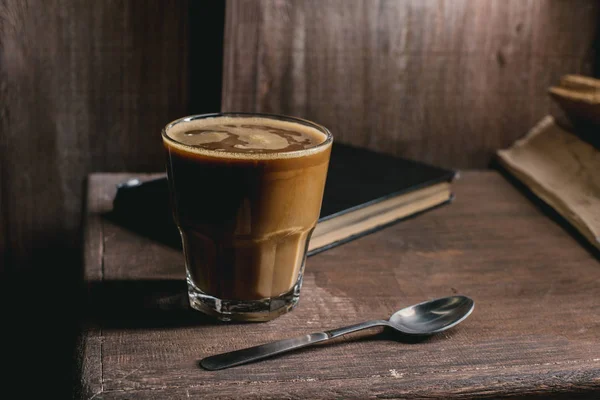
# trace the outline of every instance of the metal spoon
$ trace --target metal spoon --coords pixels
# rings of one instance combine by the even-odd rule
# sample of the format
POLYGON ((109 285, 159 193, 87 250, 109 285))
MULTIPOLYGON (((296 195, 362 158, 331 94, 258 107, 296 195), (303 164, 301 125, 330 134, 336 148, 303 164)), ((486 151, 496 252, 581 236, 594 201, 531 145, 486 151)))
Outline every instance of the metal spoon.
POLYGON ((263 359, 275 355, 320 343, 343 335, 369 328, 380 326, 389 327, 399 332, 410 335, 428 335, 444 331, 456 325, 462 321, 473 311, 474 303, 472 299, 464 296, 451 296, 421 303, 400 310, 395 313, 387 320, 374 320, 323 332, 310 334, 294 338, 281 340, 274 342, 208 357, 201 360, 199 365, 208 370, 219 370, 263 359))

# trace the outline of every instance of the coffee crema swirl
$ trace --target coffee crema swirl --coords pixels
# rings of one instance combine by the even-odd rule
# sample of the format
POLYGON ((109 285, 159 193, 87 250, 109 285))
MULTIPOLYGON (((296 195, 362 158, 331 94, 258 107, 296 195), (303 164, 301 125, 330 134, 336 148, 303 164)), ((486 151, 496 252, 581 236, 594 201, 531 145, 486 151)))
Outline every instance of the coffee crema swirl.
POLYGON ((194 148, 201 152, 205 150, 212 152, 239 153, 251 155, 282 153, 300 151, 313 148, 326 141, 326 135, 314 128, 297 123, 293 123, 262 118, 243 118, 243 122, 238 118, 220 117, 222 118, 208 118, 196 121, 187 122, 179 126, 175 125, 168 131, 168 136, 177 143, 194 148))

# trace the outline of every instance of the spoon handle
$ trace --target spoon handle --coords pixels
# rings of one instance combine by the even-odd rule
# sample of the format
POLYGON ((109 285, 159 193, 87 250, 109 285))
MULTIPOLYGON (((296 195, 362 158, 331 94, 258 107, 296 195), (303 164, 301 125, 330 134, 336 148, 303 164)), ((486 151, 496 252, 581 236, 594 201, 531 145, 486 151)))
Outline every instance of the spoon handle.
POLYGON ((379 320, 375 320, 328 331, 310 334, 294 338, 281 340, 261 345, 216 355, 205 358, 200 361, 200 365, 207 370, 219 370, 263 359, 275 355, 310 346, 340 336, 353 332, 377 326, 388 325, 388 321, 379 320))
POLYGON ((325 332, 329 335, 329 339, 331 339, 348 334, 354 332, 374 327, 381 326, 389 326, 389 322, 386 320, 373 320, 367 321, 361 323, 348 326, 327 331, 325 332))

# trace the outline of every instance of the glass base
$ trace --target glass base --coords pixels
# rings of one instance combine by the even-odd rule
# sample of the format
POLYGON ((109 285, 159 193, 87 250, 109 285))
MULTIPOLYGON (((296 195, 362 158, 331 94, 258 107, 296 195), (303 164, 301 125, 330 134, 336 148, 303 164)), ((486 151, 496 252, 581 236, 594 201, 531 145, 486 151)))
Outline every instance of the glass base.
POLYGON ((292 289, 286 293, 276 297, 257 300, 228 300, 220 299, 205 293, 196 286, 188 276, 187 280, 189 301, 192 308, 223 321, 265 322, 276 318, 292 310, 298 304, 301 285, 302 285, 302 274, 292 289))

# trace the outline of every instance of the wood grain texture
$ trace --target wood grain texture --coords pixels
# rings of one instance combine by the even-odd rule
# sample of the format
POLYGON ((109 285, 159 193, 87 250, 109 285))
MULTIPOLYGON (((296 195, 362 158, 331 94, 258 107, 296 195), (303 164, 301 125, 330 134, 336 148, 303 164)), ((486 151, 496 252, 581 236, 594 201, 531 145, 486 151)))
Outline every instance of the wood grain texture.
POLYGON ((450 167, 487 167, 496 149, 505 147, 527 132, 534 123, 553 109, 545 91, 565 73, 588 73, 592 71, 600 5, 596 0, 580 0, 575 3, 561 0, 521 0, 499 1, 477 0, 411 0, 261 1, 244 0, 227 2, 222 107, 224 111, 252 111, 291 114, 314 120, 330 128, 336 140, 450 167))
POLYGON ((97 174, 90 177, 87 225, 92 230, 87 239, 102 241, 86 244, 88 281, 92 292, 88 322, 92 328, 83 332, 83 393, 105 399, 145 398, 168 399, 209 396, 213 398, 494 398, 514 396, 520 398, 594 398, 600 390, 600 301, 600 268, 596 259, 495 172, 466 172, 455 184, 456 202, 309 258, 299 307, 291 313, 265 324, 219 324, 187 307, 181 251, 141 236, 105 216, 115 193, 115 184, 131 175, 97 174), (209 355, 297 335, 325 330, 363 320, 385 317, 403 306, 456 293, 472 296, 476 303, 475 311, 461 326, 423 341, 400 338, 389 333, 363 332, 326 345, 223 371, 209 372, 197 367, 198 360, 209 355), (98 225, 102 225, 102 239, 97 237, 98 225))
POLYGON ((1 217, 2 258, 8 258, 13 269, 25 267, 61 253, 65 249, 77 251, 80 241, 80 217, 85 176, 92 171, 139 171, 164 169, 161 141, 156 139, 165 123, 185 113, 187 105, 187 1, 121 1, 111 0, 96 2, 69 0, 28 1, 1 0, 0 5, 0 100, 1 217))
POLYGON ((81 247, 81 213, 86 175, 91 171, 162 170, 164 157, 159 135, 164 123, 187 112, 187 46, 187 0, 107 0, 99 1, 65 0, 0 0, 0 292, 4 324, 19 329, 6 329, 4 343, 11 343, 7 352, 2 353, 4 363, 11 366, 4 382, 29 396, 44 397, 49 391, 59 398, 69 398, 78 309, 81 305, 78 286, 82 276, 81 247), (43 372, 36 374, 35 385, 24 371, 38 370, 37 359, 47 365, 43 372))

